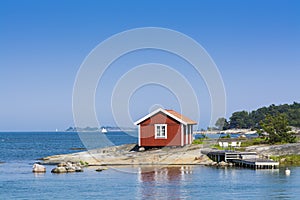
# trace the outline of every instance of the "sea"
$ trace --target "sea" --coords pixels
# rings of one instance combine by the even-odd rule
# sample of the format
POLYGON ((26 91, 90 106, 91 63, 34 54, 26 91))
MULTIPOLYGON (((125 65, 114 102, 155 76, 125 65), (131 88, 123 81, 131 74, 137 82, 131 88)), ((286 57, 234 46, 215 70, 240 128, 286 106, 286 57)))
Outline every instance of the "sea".
MULTIPOLYGON (((0 132, 0 199, 112 199, 234 199, 300 199, 300 168, 290 166, 291 172, 290 176, 286 176, 284 172, 285 168, 281 168, 273 170, 256 170, 241 168, 222 168, 203 166, 146 166, 142 167, 132 166, 113 166, 101 172, 96 172, 94 167, 85 168, 84 172, 60 174, 52 174, 51 171, 55 166, 46 164, 47 172, 42 174, 38 174, 32 173, 32 166, 40 158, 47 156, 59 154, 73 153, 81 151, 86 147, 81 135, 75 132, 0 132)), ((104 135, 113 145, 117 145, 137 142, 135 135, 122 132, 109 132, 104 135)), ((92 138, 97 138, 97 135, 102 133, 89 133, 92 138)))

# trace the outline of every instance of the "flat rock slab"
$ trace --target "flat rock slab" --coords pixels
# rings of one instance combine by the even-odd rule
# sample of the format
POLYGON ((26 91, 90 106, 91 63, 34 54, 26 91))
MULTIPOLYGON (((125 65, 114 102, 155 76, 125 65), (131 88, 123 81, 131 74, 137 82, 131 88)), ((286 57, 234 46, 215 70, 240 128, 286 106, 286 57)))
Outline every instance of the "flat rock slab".
POLYGON ((210 159, 205 155, 201 154, 200 150, 202 145, 189 145, 182 147, 165 147, 165 148, 143 151, 144 152, 131 151, 137 144, 125 144, 127 145, 116 146, 98 149, 91 150, 77 153, 60 155, 49 156, 42 159, 44 164, 57 164, 57 163, 70 161, 71 162, 80 162, 78 161, 87 162, 90 166, 95 165, 166 165, 187 164, 185 165, 194 164, 206 164, 210 162, 210 159))
POLYGON ((248 151, 252 151, 256 152, 261 155, 272 155, 276 156, 285 155, 300 154, 300 143, 290 143, 292 144, 274 145, 259 145, 247 147, 245 150, 248 151))

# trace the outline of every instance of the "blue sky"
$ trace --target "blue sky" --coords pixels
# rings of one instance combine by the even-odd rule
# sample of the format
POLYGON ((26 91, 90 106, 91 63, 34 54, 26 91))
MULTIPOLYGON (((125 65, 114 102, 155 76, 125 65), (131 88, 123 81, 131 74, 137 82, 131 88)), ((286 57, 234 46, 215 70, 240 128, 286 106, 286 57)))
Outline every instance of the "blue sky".
MULTIPOLYGON (((227 98, 227 118, 233 111, 244 110, 248 111, 272 104, 300 102, 299 84, 300 86, 300 22, 299 17, 300 5, 299 1, 266 1, 122 1, 30 1, 1 0, 0 5, 0 122, 0 130, 53 130, 57 128, 62 130, 73 125, 72 106, 72 91, 77 72, 85 57, 102 41, 115 34, 130 29, 142 27, 160 27, 172 29, 188 35, 202 45, 210 55, 218 67, 224 82, 227 98)), ((103 78, 104 86, 97 91, 96 98, 96 104, 97 114, 103 125, 113 125, 114 121, 111 114, 109 98, 113 87, 119 77, 134 65, 151 62, 160 62, 167 63, 186 75, 191 77, 191 83, 197 89, 197 94, 200 104, 200 127, 207 128, 209 121, 209 94, 201 78, 193 77, 193 69, 174 56, 163 52, 155 51, 146 51, 126 56, 117 61, 114 65, 127 66, 123 69, 112 66, 103 78)), ((149 86, 141 89, 134 94, 130 102, 130 109, 131 117, 135 120, 148 112, 152 105, 158 104, 170 108, 178 109, 178 102, 170 92, 163 88, 155 86, 149 86), (153 98, 153 94, 164 94, 164 99, 153 98)))

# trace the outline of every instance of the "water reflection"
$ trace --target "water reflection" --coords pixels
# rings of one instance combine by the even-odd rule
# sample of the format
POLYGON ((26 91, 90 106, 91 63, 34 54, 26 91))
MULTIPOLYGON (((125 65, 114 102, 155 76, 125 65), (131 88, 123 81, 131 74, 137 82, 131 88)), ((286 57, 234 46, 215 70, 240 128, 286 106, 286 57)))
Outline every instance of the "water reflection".
POLYGON ((33 173, 34 177, 37 178, 44 178, 45 177, 45 173, 33 173))
POLYGON ((143 167, 139 168, 138 179, 138 195, 142 198, 153 199, 157 199, 164 198, 168 197, 172 199, 184 199, 187 195, 187 190, 186 192, 183 186, 186 184, 185 178, 192 173, 192 166, 168 166, 164 167, 143 167))

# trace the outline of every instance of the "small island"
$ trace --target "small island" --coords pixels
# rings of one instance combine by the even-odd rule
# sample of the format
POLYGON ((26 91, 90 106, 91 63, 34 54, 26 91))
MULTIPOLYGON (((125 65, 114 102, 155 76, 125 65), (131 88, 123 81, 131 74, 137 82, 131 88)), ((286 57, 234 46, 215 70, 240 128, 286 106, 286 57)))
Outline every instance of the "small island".
MULTIPOLYGON (((300 110, 300 104, 296 103, 290 105, 271 106, 267 108, 262 108, 265 112, 265 117, 251 129, 258 134, 258 137, 250 138, 241 137, 237 138, 230 138, 230 134, 222 138, 216 138, 214 139, 206 137, 202 131, 202 137, 196 139, 189 143, 188 128, 180 129, 187 132, 179 132, 178 138, 185 139, 177 144, 158 146, 160 145, 147 146, 140 137, 139 144, 128 144, 97 149, 93 149, 83 152, 70 154, 49 156, 42 159, 44 164, 55 164, 63 162, 83 162, 90 166, 135 165, 209 165, 216 162, 208 153, 216 151, 232 152, 236 151, 243 152, 255 152, 258 158, 263 158, 278 162, 284 165, 300 165, 300 145, 298 137, 299 132, 294 132, 300 130, 295 127, 291 127, 288 122, 289 117, 296 115, 287 115, 284 111, 295 112, 289 109, 300 110), (224 146, 219 144, 224 142, 232 145, 230 146, 224 146), (237 141, 241 144, 237 146, 237 141), (269 114, 272 110, 273 114, 269 114)), ((167 124, 162 125, 159 120, 167 121, 163 117, 171 118, 182 127, 188 127, 188 124, 194 124, 195 122, 175 111, 159 109, 137 121, 140 128, 148 123, 147 120, 154 121, 159 124, 153 132, 153 141, 159 141, 160 143, 165 140, 167 129, 167 124)), ((219 121, 227 122, 223 119, 216 122, 216 128, 219 132, 225 130, 234 132, 235 129, 228 129, 224 128, 226 124, 219 121)), ((244 123, 246 119, 234 121, 235 117, 231 117, 230 122, 226 125, 233 123, 240 128, 240 123, 244 123)), ((298 120, 293 120, 294 125, 298 123, 298 120)), ((262 112, 258 110, 250 113, 262 112)), ((173 135, 173 142, 177 136, 173 135)), ((168 135, 173 134, 168 130, 168 135)), ((237 116, 234 112, 232 116, 237 116)))

